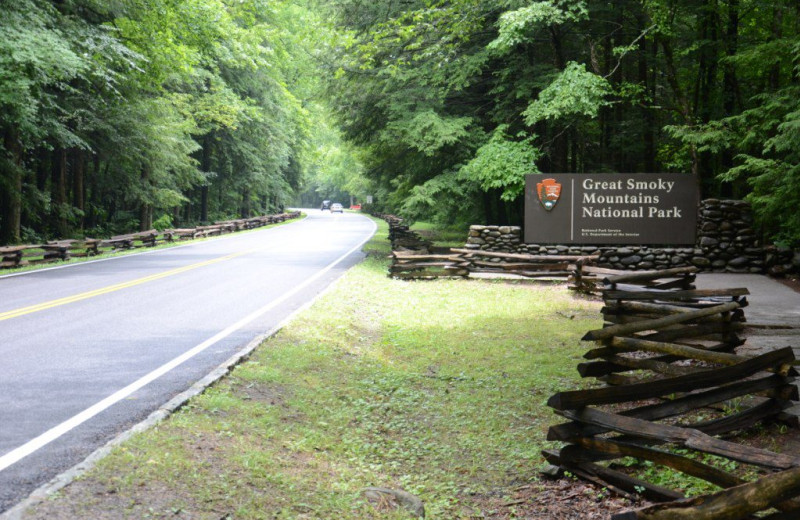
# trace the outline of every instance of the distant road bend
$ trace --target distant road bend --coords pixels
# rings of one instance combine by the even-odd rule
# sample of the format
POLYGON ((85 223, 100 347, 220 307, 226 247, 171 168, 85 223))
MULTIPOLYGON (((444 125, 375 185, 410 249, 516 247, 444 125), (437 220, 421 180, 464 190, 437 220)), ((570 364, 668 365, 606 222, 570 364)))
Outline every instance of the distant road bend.
POLYGON ((246 346, 254 338, 274 328, 362 258, 361 247, 377 228, 370 219, 356 214, 334 214, 311 209, 308 218, 289 224, 156 251, 0 277, 0 512, 6 511, 40 486, 72 466, 182 392, 246 346))

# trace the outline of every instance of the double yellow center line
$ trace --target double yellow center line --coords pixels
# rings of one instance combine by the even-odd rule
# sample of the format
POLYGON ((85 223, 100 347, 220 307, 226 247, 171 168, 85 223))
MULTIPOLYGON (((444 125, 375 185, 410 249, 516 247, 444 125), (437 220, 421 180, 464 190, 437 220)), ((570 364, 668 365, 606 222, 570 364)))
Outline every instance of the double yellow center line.
POLYGON ((258 248, 228 255, 178 268, 133 280, 78 294, 18 309, 0 313, 0 321, 6 320, 80 301, 158 280, 206 266, 218 263, 255 252, 263 248, 258 248))

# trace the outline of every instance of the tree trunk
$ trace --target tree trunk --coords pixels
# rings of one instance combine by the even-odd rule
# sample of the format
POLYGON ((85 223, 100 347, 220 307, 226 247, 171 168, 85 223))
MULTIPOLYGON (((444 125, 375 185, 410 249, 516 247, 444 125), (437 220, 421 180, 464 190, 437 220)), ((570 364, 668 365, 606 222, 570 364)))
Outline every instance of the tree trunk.
POLYGON ((0 243, 18 243, 21 237, 22 180, 21 159, 21 148, 17 139, 9 132, 4 135, 4 146, 8 157, 3 162, 2 174, 7 180, 7 186, 2 198, 2 225, 0 229, 0 243))
MULTIPOLYGON (((644 172, 649 173, 655 173, 655 140, 654 136, 655 126, 655 120, 653 110, 647 103, 643 103, 641 110, 641 115, 643 123, 642 135, 643 143, 641 162, 644 172)), ((654 96, 655 90, 650 83, 649 66, 648 59, 649 55, 649 51, 647 38, 642 38, 639 43, 638 80, 644 91, 654 96)), ((639 18, 639 25, 645 28, 646 21, 643 16, 639 18)), ((650 103, 654 104, 655 100, 651 99, 650 103)))
MULTIPOLYGON (((773 18, 771 30, 772 34, 771 41, 779 40, 782 36, 783 10, 783 6, 778 5, 773 8, 773 18)), ((768 80, 770 90, 775 91, 780 87, 781 81, 781 69, 780 62, 776 60, 776 63, 771 67, 768 80)))
MULTIPOLYGON (((98 154, 93 154, 93 165, 87 182, 88 186, 88 205, 86 213, 85 224, 88 228, 94 228, 97 224, 97 218, 96 209, 98 206, 99 197, 98 180, 100 177, 101 162, 98 154)), ((108 164, 106 165, 106 174, 102 177, 107 179, 108 164)))
POLYGON ((242 196, 242 200, 241 213, 240 211, 241 218, 249 218, 251 215, 251 211, 250 188, 244 188, 242 196))
POLYGON ((78 229, 83 230, 85 222, 85 151, 78 149, 74 149, 72 155, 72 169, 73 205, 78 211, 78 229))
MULTIPOLYGON (((201 152, 201 172, 210 173, 211 169, 211 150, 213 142, 212 135, 209 133, 204 137, 201 152)), ((208 222, 209 185, 207 183, 200 187, 200 193, 201 197, 200 204, 200 220, 204 223, 208 222)))
MULTIPOLYGON (((552 166, 550 170, 554 173, 561 173, 568 172, 568 152, 567 133, 565 130, 559 131, 558 127, 553 129, 554 134, 552 138, 551 161, 552 166)), ((564 71, 566 64, 563 48, 562 35, 558 27, 550 26, 551 43, 554 51, 554 64, 558 71, 564 71)))
MULTIPOLYGON (((661 37, 660 41, 665 59, 667 81, 671 88, 675 96, 678 106, 678 110, 687 126, 693 126, 694 123, 690 106, 679 81, 674 59, 674 54, 669 40, 661 37)), ((698 176, 699 170, 699 163, 697 151, 695 145, 690 145, 691 164, 691 173, 698 176)))
MULTIPOLYGON (((142 200, 140 207, 140 231, 145 231, 152 228, 152 219, 153 209, 151 204, 146 200, 142 200)), ((143 165, 141 170, 141 174, 140 178, 145 191, 149 191, 150 183, 150 175, 149 166, 143 165)))
POLYGON ((67 153, 65 149, 61 148, 56 148, 53 153, 53 170, 52 168, 53 182, 51 187, 52 193, 54 228, 58 238, 64 238, 68 236, 69 231, 67 217, 67 190, 66 186, 67 172, 67 153))
POLYGON ((201 193, 200 210, 200 220, 203 224, 208 222, 208 212, 209 190, 209 186, 205 185, 200 188, 201 193))
MULTIPOLYGON (((739 102, 739 89, 735 65, 728 60, 723 66, 723 105, 724 117, 729 117, 735 114, 737 110, 737 106, 741 106, 739 102)), ((738 48, 739 6, 739 0, 728 0, 728 16, 724 39, 725 53, 728 58, 735 56, 738 48)), ((733 151, 729 149, 724 149, 721 154, 721 168, 724 173, 734 166, 733 151)), ((738 190, 729 183, 721 183, 721 195, 725 197, 734 197, 738 196, 738 190)))

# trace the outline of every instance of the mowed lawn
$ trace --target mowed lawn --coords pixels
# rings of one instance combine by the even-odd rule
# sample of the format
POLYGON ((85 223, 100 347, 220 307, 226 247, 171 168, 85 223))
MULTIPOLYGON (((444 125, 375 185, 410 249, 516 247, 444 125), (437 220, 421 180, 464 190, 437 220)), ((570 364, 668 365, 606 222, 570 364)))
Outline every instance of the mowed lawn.
POLYGON ((560 420, 544 403, 552 393, 581 386, 575 367, 587 347, 578 340, 587 330, 601 326, 598 303, 574 297, 564 284, 489 280, 396 281, 387 277, 385 225, 367 247, 368 259, 348 272, 335 286, 225 378, 156 427, 129 440, 80 479, 28 512, 28 518, 355 519, 409 519, 407 511, 392 509, 388 503, 367 501, 361 491, 369 485, 404 490, 423 500, 428 519, 481 518, 499 514, 498 508, 507 508, 514 489, 537 482, 548 426, 560 420))

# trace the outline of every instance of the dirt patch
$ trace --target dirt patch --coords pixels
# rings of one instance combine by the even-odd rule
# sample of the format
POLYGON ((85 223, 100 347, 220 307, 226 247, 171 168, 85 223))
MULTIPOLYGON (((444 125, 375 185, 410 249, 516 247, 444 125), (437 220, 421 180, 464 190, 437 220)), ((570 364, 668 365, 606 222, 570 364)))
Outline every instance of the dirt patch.
POLYGON ((773 279, 797 292, 800 293, 800 278, 796 275, 790 275, 790 276, 778 278, 773 279))
POLYGON ((607 520, 615 513, 646 506, 647 502, 636 502, 610 494, 607 490, 582 481, 563 478, 555 481, 544 481, 518 487, 510 494, 498 493, 498 496, 470 497, 468 501, 476 506, 473 511, 464 511, 466 518, 502 520, 511 519, 546 520, 607 520))
POLYGON ((250 400, 261 403, 277 406, 283 406, 287 398, 290 397, 290 390, 283 385, 271 384, 266 384, 254 382, 244 382, 231 387, 231 394, 244 400, 250 400))

